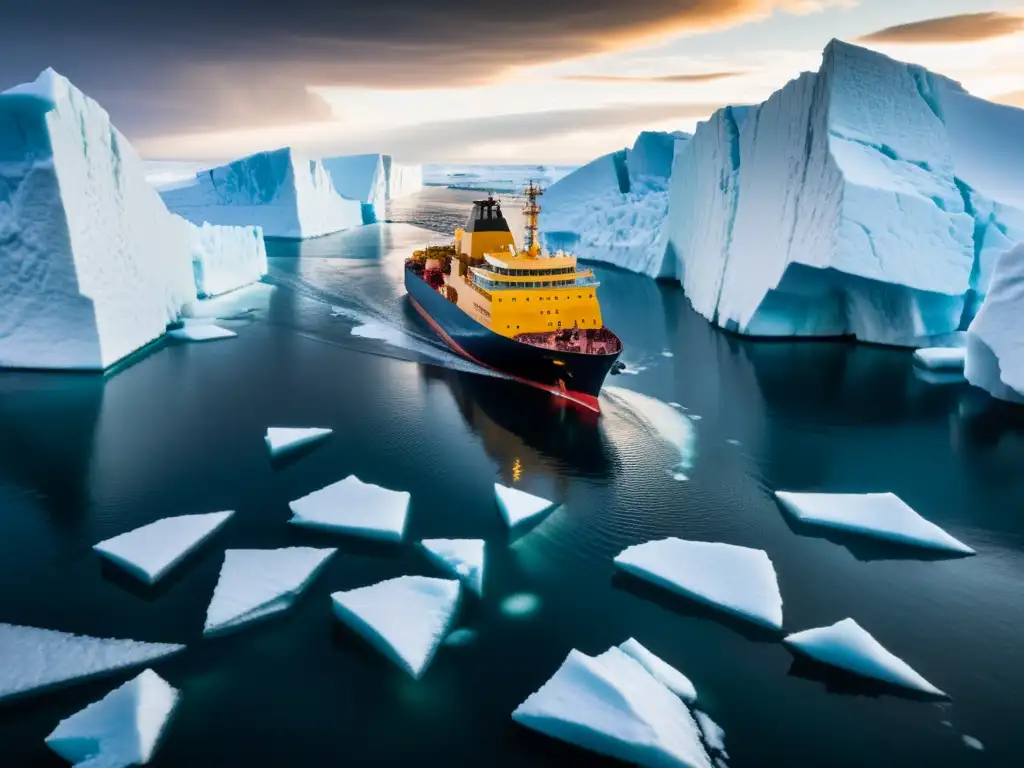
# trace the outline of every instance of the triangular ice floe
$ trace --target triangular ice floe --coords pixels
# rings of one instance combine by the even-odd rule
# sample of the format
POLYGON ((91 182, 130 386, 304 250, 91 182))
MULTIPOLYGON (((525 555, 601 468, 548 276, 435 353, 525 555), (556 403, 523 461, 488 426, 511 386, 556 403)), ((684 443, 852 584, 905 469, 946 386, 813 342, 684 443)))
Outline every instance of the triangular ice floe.
POLYGON ((936 525, 925 519, 893 493, 800 493, 777 491, 775 495, 785 510, 802 522, 837 529, 907 545, 966 554, 974 554, 974 550, 953 537, 936 525))
POLYGON ((495 493, 498 506, 509 528, 513 528, 527 521, 551 510, 557 505, 553 502, 518 489, 505 486, 495 483, 495 493))
POLYGON ((404 491, 396 491, 360 481, 356 476, 352 475, 289 503, 294 516, 288 521, 294 524, 383 540, 400 541, 403 537, 407 519, 410 494, 404 491))
POLYGON ((692 683, 685 675, 651 652, 634 639, 630 638, 617 647, 643 666, 653 677, 690 705, 697 699, 697 693, 692 683))
POLYGON ((333 433, 330 428, 284 428, 272 427, 267 429, 265 441, 271 456, 278 456, 288 451, 294 450, 322 439, 333 433))
POLYGON ((640 578, 695 600, 714 606, 739 617, 773 629, 782 629, 782 600, 773 566, 766 553, 760 550, 721 543, 682 540, 677 538, 667 538, 629 547, 619 554, 614 561, 617 567, 640 578))
POLYGON ((301 547, 294 547, 272 550, 227 550, 218 581, 208 608, 204 634, 209 635, 229 631, 249 622, 286 610, 312 581, 336 550, 301 547))
POLYGON ((136 677, 80 711, 61 721, 55 729, 46 739, 46 744, 57 754, 74 765, 92 768, 125 768, 148 763, 155 752, 165 728, 176 706, 179 695, 177 691, 151 670, 147 669, 136 677))
POLYGON ((98 543, 93 547, 98 553, 148 584, 153 584, 221 528, 232 515, 232 510, 205 514, 185 515, 164 518, 98 543))
POLYGON ((964 371, 966 355, 966 347, 949 347, 945 348, 938 347, 934 348, 922 348, 915 351, 914 356, 915 361, 926 368, 960 371, 964 371))
POLYGON ((185 649, 184 645, 142 642, 128 639, 112 639, 73 635, 69 633, 10 624, 0 624, 0 701, 81 681, 126 668, 142 665, 185 649))
POLYGON ((524 726, 591 751, 637 765, 652 768, 711 768, 710 758, 702 746, 699 729, 686 705, 635 660, 616 647, 596 657, 590 657, 576 650, 572 651, 552 678, 513 712, 512 719, 524 726))
POLYGON ((187 324, 182 327, 167 332, 169 336, 178 340, 185 341, 202 342, 237 337, 236 333, 216 325, 208 324, 187 324))
POLYGON ((478 539, 428 539, 421 542, 430 559, 439 566, 457 577, 478 596, 482 595, 484 571, 485 541, 478 539))
POLYGON ((460 593, 460 581, 416 576, 402 576, 369 586, 332 594, 334 612, 337 617, 415 678, 419 678, 430 663, 437 649, 448 633, 456 614, 460 593))
POLYGON ((811 629, 791 634, 784 639, 785 643, 816 661, 834 666, 855 674, 943 698, 944 693, 930 683, 903 661, 888 651, 852 619, 848 618, 829 626, 811 629))

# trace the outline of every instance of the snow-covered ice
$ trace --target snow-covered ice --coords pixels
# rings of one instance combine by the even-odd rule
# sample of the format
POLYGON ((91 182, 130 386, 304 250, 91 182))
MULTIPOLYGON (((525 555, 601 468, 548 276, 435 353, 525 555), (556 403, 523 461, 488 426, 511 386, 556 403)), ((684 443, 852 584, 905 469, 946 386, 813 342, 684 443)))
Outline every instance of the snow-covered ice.
POLYGON ((183 650, 185 645, 141 642, 127 639, 114 639, 83 636, 52 630, 8 624, 0 624, 0 695, 0 701, 89 679, 119 670, 142 665, 183 650))
POLYGON ((404 164, 398 163, 389 155, 383 155, 383 161, 386 180, 386 199, 390 201, 402 198, 420 191, 423 187, 424 181, 423 166, 418 164, 404 164))
POLYGON ((806 630, 788 635, 784 640, 786 644, 817 661, 837 667, 849 672, 931 695, 945 698, 945 694, 926 680, 903 661, 889 652, 852 619, 848 618, 830 626, 806 630))
POLYGON ((157 192, 147 182, 143 163, 102 107, 53 70, 47 69, 33 82, 0 93, 0 225, 0 367, 103 370, 162 335, 195 296, 188 233, 168 213, 157 192))
POLYGON ((261 228, 251 226, 218 226, 205 223, 198 226, 179 216, 172 214, 188 232, 191 249, 191 261, 196 293, 199 298, 208 298, 220 295, 257 281, 267 273, 268 267, 265 243, 261 228))
POLYGON ((456 576, 472 591, 478 596, 482 596, 485 556, 485 542, 480 539, 427 539, 420 542, 430 559, 441 568, 456 576))
POLYGON ((402 576, 369 586, 331 594, 335 616, 417 680, 430 664, 438 648, 450 631, 459 605, 460 581, 417 576, 402 576))
POLYGON ((99 554, 148 584, 153 584, 212 536, 235 514, 231 510, 213 513, 175 516, 162 519, 100 542, 93 547, 99 554))
POLYGON ((782 629, 782 600, 774 568, 765 551, 728 544, 667 538, 632 546, 622 551, 613 561, 618 568, 651 583, 772 629, 782 629))
POLYGON ((265 436, 265 441, 271 456, 278 456, 289 451, 305 446, 323 439, 333 432, 328 428, 293 428, 269 427, 265 436))
POLYGON ((711 762, 701 743, 699 729, 686 705, 674 694, 650 675, 642 665, 616 647, 594 658, 573 649, 554 676, 516 708, 511 717, 521 725, 596 753, 648 768, 711 768, 711 762))
POLYGON ((336 189, 331 177, 321 160, 310 157, 290 146, 271 151, 257 153, 197 174, 193 184, 164 191, 162 196, 168 208, 197 225, 205 223, 260 227, 265 237, 296 239, 315 237, 362 225, 363 221, 362 203, 357 199, 345 199, 336 189))
POLYGON ((626 162, 631 184, 648 177, 668 179, 671 174, 676 147, 692 138, 692 136, 683 132, 672 132, 643 131, 639 134, 632 147, 627 153, 626 162))
POLYGON ((631 657, 639 663, 657 680, 687 703, 691 704, 697 699, 697 693, 691 681, 681 672, 648 650, 633 638, 629 639, 618 646, 619 650, 631 657))
POLYGON ((1024 314, 1024 242, 998 258, 987 297, 969 328, 965 366, 965 376, 971 384, 986 390, 994 397, 1011 402, 1024 403, 1024 332, 1021 327, 1024 314))
POLYGON ((962 347, 931 347, 918 349, 914 352, 914 361, 925 368, 941 370, 962 370, 965 364, 966 348, 962 347))
POLYGON ((233 338, 238 335, 234 332, 211 323, 187 323, 181 327, 168 331, 167 336, 180 341, 201 342, 212 341, 233 338))
POLYGON ((555 502, 528 493, 519 489, 510 487, 495 483, 494 485, 497 504, 507 525, 511 529, 552 510, 557 506, 555 502))
POLYGON ((205 636, 233 630, 244 624, 287 610, 326 564, 336 550, 304 547, 292 547, 272 550, 244 549, 230 549, 226 551, 218 582, 208 607, 204 631, 205 636))
POLYGON ((363 224, 375 223, 384 219, 388 186, 383 155, 378 154, 328 157, 322 160, 323 166, 329 175, 338 194, 345 198, 360 201, 362 208, 363 224))
POLYGON ((400 541, 403 537, 408 515, 408 508, 411 496, 408 492, 391 490, 375 485, 361 482, 354 474, 289 503, 293 516, 288 522, 298 525, 334 531, 371 538, 393 541, 400 541))
POLYGON ((80 711, 61 721, 46 739, 47 746, 61 757, 76 766, 87 768, 126 768, 130 766, 148 764, 156 749, 179 700, 179 692, 151 670, 146 669, 136 677, 80 711))
POLYGON ((693 714, 703 735, 704 741, 709 749, 726 756, 725 745, 724 741, 725 735, 724 731, 712 718, 702 711, 695 710, 693 714))
POLYGON ((774 494, 785 510, 804 523, 842 530, 903 544, 932 549, 968 554, 973 554, 974 550, 956 539, 934 524, 925 519, 893 493, 799 493, 778 491, 774 494))

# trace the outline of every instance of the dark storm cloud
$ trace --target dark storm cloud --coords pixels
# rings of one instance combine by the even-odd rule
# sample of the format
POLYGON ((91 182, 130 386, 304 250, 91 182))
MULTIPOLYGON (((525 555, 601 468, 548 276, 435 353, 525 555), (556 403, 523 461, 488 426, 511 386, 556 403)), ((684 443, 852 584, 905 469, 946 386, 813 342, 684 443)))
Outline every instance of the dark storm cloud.
POLYGON ((104 105, 129 137, 164 135, 177 132, 329 119, 326 103, 304 90, 306 85, 341 85, 392 88, 418 88, 484 83, 514 67, 610 50, 654 34, 729 25, 788 4, 786 0, 646 0, 637 4, 613 0, 520 0, 500 3, 477 0, 272 0, 153 0, 39 0, 7 4, 0 27, 0 84, 7 86, 33 78, 43 67, 52 66, 104 105))
POLYGON ((633 83, 659 83, 672 84, 701 83, 745 75, 748 72, 740 71, 725 71, 721 72, 681 74, 671 74, 655 76, 627 76, 605 75, 570 75, 559 78, 566 81, 616 84, 633 83))
POLYGON ((865 42, 912 43, 942 43, 973 42, 1005 36, 1024 30, 1024 17, 1018 15, 996 12, 983 12, 935 18, 889 27, 860 38, 865 42))

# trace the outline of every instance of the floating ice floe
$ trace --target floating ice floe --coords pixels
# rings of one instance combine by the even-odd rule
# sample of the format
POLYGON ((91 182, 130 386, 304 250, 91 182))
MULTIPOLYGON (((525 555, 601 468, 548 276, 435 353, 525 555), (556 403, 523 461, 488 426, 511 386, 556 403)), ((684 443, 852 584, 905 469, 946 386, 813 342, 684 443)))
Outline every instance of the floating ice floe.
POLYGON ((590 657, 573 649, 554 676, 521 704, 511 715, 521 725, 596 753, 648 768, 711 768, 711 760, 702 745, 698 727, 684 702, 655 679, 641 664, 615 647, 596 657, 590 657))
POLYGON ((641 664, 649 674, 690 705, 697 699, 697 693, 692 683, 685 675, 651 652, 634 639, 630 638, 618 646, 620 650, 641 664))
POLYGON ((651 583, 761 625, 774 629, 782 629, 782 600, 774 568, 765 551, 721 543, 682 540, 677 538, 667 538, 628 547, 615 558, 615 565, 622 570, 651 583))
POLYGON ((923 518, 897 496, 891 493, 847 494, 777 492, 775 495, 785 510, 802 522, 837 529, 907 545, 966 554, 974 554, 974 550, 951 536, 939 527, 923 518))
POLYGON ((500 610, 504 615, 515 618, 521 618, 530 616, 534 614, 539 610, 541 602, 539 596, 529 593, 516 593, 502 600, 500 604, 500 610))
POLYGON ((494 487, 498 506, 509 528, 513 529, 522 524, 554 509, 557 503, 515 488, 508 487, 495 483, 494 487))
POLYGON ((930 683, 903 661, 889 652, 852 619, 848 618, 830 626, 806 630, 788 635, 784 640, 786 644, 815 660, 855 674, 938 697, 946 697, 944 693, 930 683))
POLYGON ((87 768, 126 768, 130 766, 147 764, 154 754, 179 699, 179 692, 151 670, 147 669, 136 677, 80 711, 61 721, 46 739, 47 746, 64 759, 76 766, 87 768))
POLYGON ((410 493, 403 491, 396 491, 360 481, 355 475, 350 476, 289 503, 294 516, 288 521, 293 524, 371 538, 399 542, 403 537, 408 515, 410 493))
POLYGON ((272 427, 267 429, 265 442, 273 458, 286 452, 305 446, 322 439, 333 433, 330 428, 278 428, 272 427))
POLYGON ((139 666, 183 650, 185 645, 140 642, 135 640, 99 638, 11 624, 0 624, 0 701, 82 681, 127 668, 139 666))
POLYGON ((205 323, 187 324, 182 327, 171 330, 166 334, 172 338, 183 341, 200 342, 210 341, 237 337, 236 333, 216 325, 205 323))
POLYGON ((301 547, 294 547, 272 550, 227 550, 218 581, 207 611, 204 635, 219 634, 233 630, 244 624, 287 610, 314 579, 336 550, 301 547))
POLYGON ((702 711, 696 710, 693 713, 703 736, 705 743, 709 749, 727 757, 724 744, 725 732, 712 718, 702 711))
POLYGON ((479 596, 482 594, 484 572, 485 542, 479 539, 463 539, 459 540, 441 539, 428 539, 420 542, 430 559, 436 564, 459 578, 465 586, 479 596))
POLYGON ((966 354, 966 347, 932 347, 915 350, 914 357, 915 362, 928 369, 951 370, 963 370, 966 354))
POLYGON ((443 640, 443 645, 453 647, 461 647, 472 643, 477 634, 474 630, 467 628, 461 628, 453 631, 443 640))
POLYGON ((103 541, 93 547, 99 554, 148 584, 154 584, 175 566, 217 532, 233 514, 232 510, 213 513, 167 517, 103 541))
POLYGON ((417 680, 430 664, 438 648, 449 632, 458 608, 460 593, 460 581, 417 576, 402 576, 369 586, 332 594, 333 610, 338 618, 417 680))
POLYGON ((971 749, 978 751, 984 751, 984 746, 981 741, 974 737, 964 734, 962 738, 964 745, 971 749))

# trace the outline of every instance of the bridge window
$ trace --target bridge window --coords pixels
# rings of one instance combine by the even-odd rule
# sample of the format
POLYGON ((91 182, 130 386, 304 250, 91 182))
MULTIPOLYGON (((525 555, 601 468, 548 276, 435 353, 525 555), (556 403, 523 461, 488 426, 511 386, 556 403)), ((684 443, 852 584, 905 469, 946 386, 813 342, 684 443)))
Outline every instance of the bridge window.
POLYGON ((558 321, 557 322, 557 326, 560 327, 561 327, 562 324, 560 320, 558 321))
POLYGON ((516 298, 514 297, 513 296, 511 300, 514 304, 516 302, 516 298))

